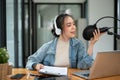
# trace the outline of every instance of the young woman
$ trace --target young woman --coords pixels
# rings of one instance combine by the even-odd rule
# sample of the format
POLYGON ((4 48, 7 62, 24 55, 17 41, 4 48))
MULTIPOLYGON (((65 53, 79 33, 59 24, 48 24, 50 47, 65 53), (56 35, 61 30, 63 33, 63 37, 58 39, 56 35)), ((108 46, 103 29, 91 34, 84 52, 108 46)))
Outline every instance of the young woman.
POLYGON ((52 31, 52 32, 55 37, 55 39, 51 40, 52 41, 46 43, 41 47, 32 55, 28 57, 28 61, 26 67, 26 68, 30 69, 41 70, 39 69, 44 68, 44 65, 51 66, 64 66, 72 68, 87 69, 91 67, 93 61, 92 56, 93 51, 93 47, 96 42, 99 38, 100 36, 100 32, 99 30, 95 30, 95 32, 93 32, 94 36, 95 37, 91 38, 89 46, 87 52, 82 42, 79 40, 75 38, 76 34, 76 28, 74 20, 72 16, 68 14, 60 14, 60 15, 56 17, 54 21, 54 25, 52 31))

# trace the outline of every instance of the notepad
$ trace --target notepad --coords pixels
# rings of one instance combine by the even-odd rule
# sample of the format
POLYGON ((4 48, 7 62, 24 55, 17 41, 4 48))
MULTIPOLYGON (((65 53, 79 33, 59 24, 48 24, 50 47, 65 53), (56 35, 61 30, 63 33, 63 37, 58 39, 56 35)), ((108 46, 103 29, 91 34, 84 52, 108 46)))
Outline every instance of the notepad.
POLYGON ((44 66, 44 68, 39 70, 40 73, 52 75, 63 76, 67 76, 67 67, 58 67, 48 66, 44 66))

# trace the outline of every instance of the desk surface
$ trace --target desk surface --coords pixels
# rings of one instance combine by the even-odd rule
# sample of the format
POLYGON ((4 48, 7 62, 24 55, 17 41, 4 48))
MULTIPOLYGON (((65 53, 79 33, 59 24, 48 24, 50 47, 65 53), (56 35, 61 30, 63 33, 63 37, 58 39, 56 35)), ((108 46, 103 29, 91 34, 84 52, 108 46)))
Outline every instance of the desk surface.
MULTIPOLYGON (((18 73, 26 74, 26 76, 25 76, 21 79, 20 80, 34 80, 34 77, 33 76, 29 76, 27 75, 29 72, 34 74, 38 74, 38 72, 37 71, 33 71, 27 70, 23 68, 13 68, 12 73, 12 75, 14 75, 18 73), (27 78, 28 76, 28 79, 27 78)), ((71 80, 86 80, 82 78, 81 78, 77 76, 72 75, 73 72, 80 71, 79 69, 68 69, 68 76, 70 79, 71 80)), ((109 77, 97 79, 94 80, 120 80, 120 76, 111 76, 113 77, 109 77)), ((12 79, 8 78, 8 80, 14 80, 16 79, 12 79)), ((10 76, 9 75, 9 77, 10 77, 10 76)))

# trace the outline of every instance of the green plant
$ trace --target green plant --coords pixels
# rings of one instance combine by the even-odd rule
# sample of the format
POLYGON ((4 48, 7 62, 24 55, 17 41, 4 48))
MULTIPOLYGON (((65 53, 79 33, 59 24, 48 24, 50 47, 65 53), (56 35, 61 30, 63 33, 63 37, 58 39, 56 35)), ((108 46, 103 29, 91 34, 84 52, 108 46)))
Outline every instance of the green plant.
POLYGON ((4 63, 8 63, 8 61, 9 57, 8 52, 6 48, 0 48, 0 64, 4 63))

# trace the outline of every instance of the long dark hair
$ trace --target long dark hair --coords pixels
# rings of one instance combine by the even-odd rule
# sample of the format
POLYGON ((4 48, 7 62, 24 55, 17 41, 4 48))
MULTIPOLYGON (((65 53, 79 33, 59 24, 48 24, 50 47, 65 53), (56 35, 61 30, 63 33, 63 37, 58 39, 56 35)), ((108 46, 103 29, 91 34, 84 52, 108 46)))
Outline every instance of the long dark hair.
MULTIPOLYGON (((56 25, 59 30, 60 28, 62 32, 62 25, 63 27, 65 17, 69 16, 73 18, 71 15, 63 13, 63 14, 58 15, 56 19, 56 25)), ((56 34, 55 29, 55 24, 53 24, 53 29, 51 30, 52 34, 56 37, 58 37, 60 36, 56 34)))

